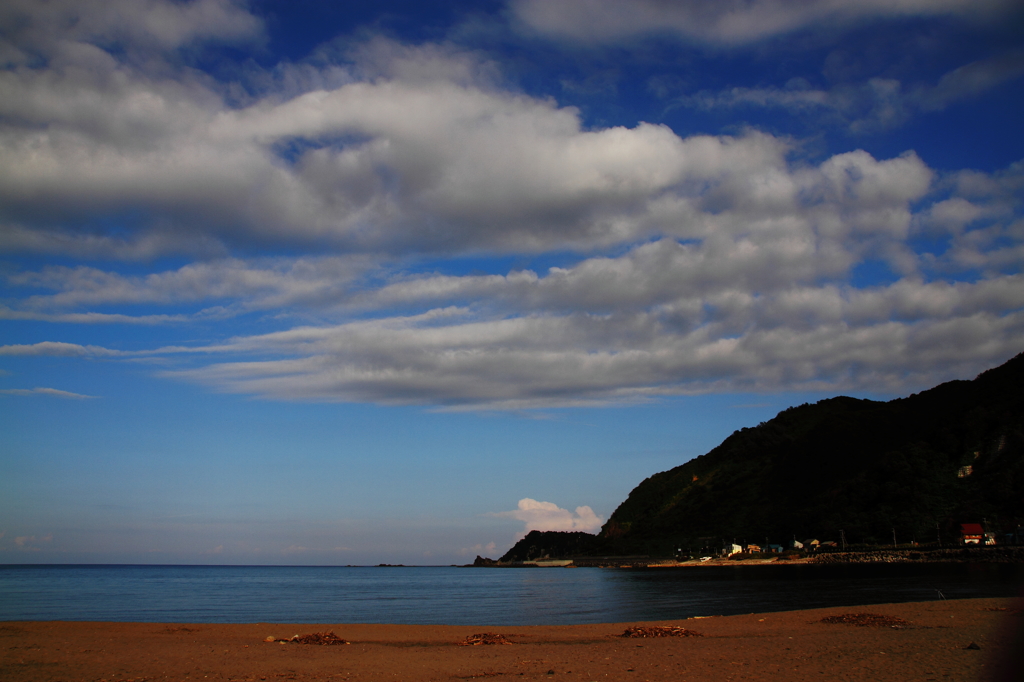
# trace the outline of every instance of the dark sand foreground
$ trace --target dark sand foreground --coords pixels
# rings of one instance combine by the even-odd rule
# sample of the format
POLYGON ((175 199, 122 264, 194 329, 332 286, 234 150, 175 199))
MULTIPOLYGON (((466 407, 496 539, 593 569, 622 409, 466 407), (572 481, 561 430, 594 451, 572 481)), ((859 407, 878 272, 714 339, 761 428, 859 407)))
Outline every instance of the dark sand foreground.
POLYGON ((494 627, 313 624, 195 624, 44 622, 0 622, 0 679, 7 681, 252 680, 466 680, 490 678, 528 680, 873 680, 1021 680, 1023 673, 1011 656, 1023 652, 1021 602, 1005 599, 976 599, 834 608, 641 624, 646 625, 680 625, 703 636, 638 639, 618 637, 633 623, 568 626, 494 627), (330 646, 263 641, 269 636, 281 639, 331 630, 351 644, 330 646), (844 614, 876 614, 888 617, 886 624, 870 626, 822 622, 823 618, 844 614), (515 645, 457 646, 470 635, 486 632, 505 634, 515 645))

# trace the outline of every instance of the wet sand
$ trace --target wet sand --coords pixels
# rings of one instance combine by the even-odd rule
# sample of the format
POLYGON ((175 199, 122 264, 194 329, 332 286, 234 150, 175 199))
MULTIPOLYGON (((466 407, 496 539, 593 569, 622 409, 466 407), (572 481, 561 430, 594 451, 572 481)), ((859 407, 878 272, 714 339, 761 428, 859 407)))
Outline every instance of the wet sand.
POLYGON ((42 622, 0 622, 0 679, 9 681, 114 682, 170 680, 400 680, 405 681, 497 679, 524 680, 716 680, 870 680, 885 681, 1020 680, 1023 671, 1010 658, 1024 649, 1021 631, 1024 620, 1020 600, 972 599, 832 608, 648 623, 518 627, 320 624, 202 624, 42 622), (702 636, 649 638, 621 638, 627 626, 681 626, 702 636), (264 641, 331 631, 350 644, 328 646, 264 641), (887 617, 883 624, 871 626, 821 622, 826 617, 846 614, 876 614, 887 617), (498 632, 515 644, 459 646, 469 635, 498 632))

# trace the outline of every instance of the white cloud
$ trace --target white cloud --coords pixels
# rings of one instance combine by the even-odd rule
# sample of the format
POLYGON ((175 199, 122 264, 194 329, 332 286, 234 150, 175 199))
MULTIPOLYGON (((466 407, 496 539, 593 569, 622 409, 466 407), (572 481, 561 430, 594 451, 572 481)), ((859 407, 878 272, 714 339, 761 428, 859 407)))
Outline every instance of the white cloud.
POLYGON ((946 15, 968 16, 975 20, 996 16, 1014 6, 1013 0, 725 0, 711 3, 700 0, 636 0, 626 3, 615 0, 511 0, 513 14, 530 29, 557 37, 587 42, 622 41, 652 34, 672 34, 693 42, 732 45, 743 44, 813 26, 834 26, 862 19, 946 15))
POLYGON ((82 357, 101 356, 115 356, 121 352, 93 345, 85 346, 71 343, 46 341, 33 344, 14 344, 0 346, 0 355, 21 356, 78 356, 82 357))
MULTIPOLYGON (((189 355, 194 361, 167 372, 220 390, 277 399, 426 404, 451 409, 492 409, 599 404, 705 391, 807 388, 886 390, 970 374, 1020 351, 1024 241, 1021 164, 993 173, 936 174, 913 151, 885 160, 854 150, 813 165, 793 159, 794 141, 752 130, 730 135, 681 137, 666 126, 585 127, 577 109, 503 88, 497 67, 475 54, 442 45, 407 46, 379 38, 265 75, 262 94, 229 96, 220 84, 181 65, 170 52, 195 40, 258 40, 259 24, 238 4, 219 0, 173 3, 150 1, 133 4, 18 3, 0 21, 15 21, 0 41, 9 68, 1 72, 0 250, 89 260, 92 264, 3 271, 8 292, 0 318, 70 323, 184 324, 264 310, 263 329, 222 342, 126 351, 54 341, 0 346, 0 355, 128 358, 189 355), (571 251, 560 267, 478 275, 417 272, 424 256, 552 253, 571 251), (896 282, 863 290, 851 285, 857 266, 868 261, 884 262, 896 282), (99 8, 76 25, 61 19, 74 8, 99 8), (185 259, 155 272, 146 263, 170 254, 185 259), (924 252, 913 245, 921 234, 942 243, 924 252), (289 328, 284 315, 306 315, 307 326, 289 328), (292 256, 259 257, 283 246, 292 256), (45 65, 17 56, 46 54, 45 65)), ((714 41, 745 41, 830 17, 967 10, 962 2, 669 4, 636 2, 622 31, 643 31, 652 21, 705 33, 714 41)), ((874 79, 865 120, 897 121, 908 106, 937 107, 1020 74, 1020 57, 1008 53, 952 71, 929 90, 913 91, 892 80, 874 79)), ((841 110, 837 94, 808 90, 798 83, 784 93, 733 90, 734 99, 841 110)), ((516 5, 558 27, 568 4, 516 5)), ((619 6, 593 2, 592 32, 619 6)))
POLYGON ((538 501, 530 498, 523 498, 518 503, 517 510, 491 513, 492 516, 515 519, 524 522, 526 528, 516 537, 521 538, 533 530, 546 531, 579 531, 596 534, 604 520, 597 516, 589 506, 578 506, 574 512, 560 508, 555 503, 538 501))
POLYGON ((60 354, 90 357, 193 356, 198 362, 165 373, 227 391, 274 399, 422 404, 451 409, 502 409, 603 404, 650 399, 659 395, 727 390, 904 390, 973 374, 1020 351, 1024 241, 1019 198, 1022 175, 1017 165, 996 174, 960 173, 939 179, 912 153, 880 161, 861 151, 838 155, 813 168, 768 164, 760 175, 727 176, 689 199, 663 199, 657 210, 684 234, 639 244, 616 256, 595 256, 539 273, 527 270, 500 275, 391 274, 379 269, 371 280, 362 280, 367 261, 332 258, 211 261, 141 278, 90 268, 53 268, 7 275, 10 282, 58 293, 28 298, 22 306, 40 308, 125 303, 178 304, 221 296, 226 310, 320 310, 343 320, 230 339, 214 345, 126 351, 51 342, 0 347, 0 355, 60 354), (884 260, 898 279, 890 285, 859 289, 848 283, 855 266, 869 258, 884 260), (907 244, 915 234, 949 234, 948 249, 918 255, 907 244), (944 282, 942 274, 982 270, 976 281, 944 282), (215 352, 226 360, 206 365, 202 356, 215 352), (941 338, 940 330, 952 330, 956 344, 941 338), (965 333, 972 324, 988 336, 965 333))
POLYGON ((112 314, 91 312, 81 313, 66 313, 54 314, 33 312, 21 310, 14 310, 0 305, 0 319, 7 320, 30 320, 63 323, 88 324, 124 324, 153 325, 166 324, 186 321, 189 317, 182 315, 144 315, 134 316, 122 314, 112 314))
POLYGON ((77 46, 92 44, 118 44, 132 50, 174 49, 195 41, 221 41, 232 42, 249 41, 259 38, 262 32, 262 22, 247 11, 239 0, 188 0, 181 2, 162 0, 49 0, 43 3, 32 0, 7 0, 0 11, 0 25, 6 34, 15 33, 19 36, 19 46, 26 49, 25 53, 7 47, 3 56, 11 62, 17 56, 29 61, 33 52, 54 55, 77 46))
MULTIPOLYGON (((295 304, 314 305, 319 302, 340 303, 346 299, 355 280, 376 264, 365 256, 346 257, 270 258, 247 261, 224 259, 188 264, 171 271, 150 273, 144 276, 127 276, 90 267, 48 266, 37 272, 26 271, 8 274, 7 281, 13 287, 54 290, 58 293, 25 297, 21 303, 21 307, 32 310, 119 304, 174 304, 223 300, 243 300, 242 309, 277 308, 295 304)), ((172 321, 156 318, 133 320, 140 323, 172 321)), ((107 321, 102 318, 97 320, 83 319, 82 322, 107 321)), ((0 317, 13 314, 0 311, 0 317)))
POLYGON ((378 62, 388 54, 387 76, 306 92, 285 100, 273 94, 240 109, 231 109, 209 83, 176 72, 170 79, 106 57, 94 63, 53 64, 46 70, 19 68, 0 73, 0 112, 16 121, 0 132, 7 162, 0 169, 0 192, 6 225, 0 245, 6 251, 139 260, 170 254, 214 257, 230 246, 282 244, 306 249, 319 245, 345 249, 541 251, 550 248, 589 248, 641 239, 664 221, 663 204, 685 201, 704 184, 727 184, 730 178, 765 175, 784 167, 789 144, 767 135, 680 138, 665 126, 641 123, 632 128, 583 129, 577 110, 499 89, 467 67, 474 57, 426 46, 417 50, 378 40, 370 51, 378 62), (130 211, 144 217, 125 221, 114 235, 80 227, 98 214, 130 211))
MULTIPOLYGON (((108 56, 93 63, 53 64, 46 70, 19 68, 0 73, 0 109, 15 122, 0 132, 8 162, 0 170, 0 192, 6 218, 0 250, 138 260, 174 253, 212 259, 237 246, 384 251, 395 253, 501 251, 521 253, 570 248, 585 251, 665 235, 688 238, 761 224, 774 230, 826 211, 821 221, 873 224, 904 220, 907 204, 928 188, 929 171, 914 155, 878 162, 862 152, 832 159, 831 166, 843 162, 843 187, 852 188, 851 163, 864 176, 859 192, 880 173, 917 184, 885 205, 885 219, 865 201, 853 207, 845 193, 812 209, 800 205, 803 194, 837 181, 828 164, 805 170, 787 161, 791 142, 752 130, 739 136, 678 136, 666 126, 642 123, 630 128, 584 129, 577 110, 496 87, 493 72, 474 55, 432 45, 413 48, 378 39, 354 48, 346 77, 310 82, 324 87, 284 98, 277 92, 232 109, 210 83, 175 71, 169 78, 108 56), (140 211, 144 217, 122 223, 115 234, 84 228, 96 214, 140 211)), ((230 258, 215 266, 187 266, 176 273, 123 281, 119 295, 112 281, 91 284, 92 296, 165 298, 201 270, 230 269, 230 258)), ((88 295, 84 286, 46 298, 49 306, 88 295)), ((214 272, 208 281, 212 295, 231 290, 230 283, 214 272)))
POLYGON ((189 370, 169 371, 165 375, 197 381, 220 390, 287 400, 342 401, 437 405, 457 409, 519 409, 539 407, 596 405, 639 400, 666 394, 787 389, 842 390, 902 390, 974 373, 1019 352, 1024 325, 1018 276, 982 292, 919 287, 917 296, 908 296, 911 283, 874 296, 814 290, 767 297, 725 291, 702 302, 706 312, 668 305, 658 311, 601 315, 573 314, 437 324, 421 318, 400 318, 350 323, 328 328, 306 328, 235 340, 235 351, 272 356, 268 359, 220 363, 189 370), (910 320, 890 321, 884 314, 905 312, 910 320), (972 311, 980 300, 997 312, 972 311))
POLYGON ((213 258, 226 255, 226 247, 214 236, 194 233, 182 235, 168 230, 151 230, 127 238, 92 234, 78 234, 48 227, 28 227, 24 225, 10 223, 0 227, 0 252, 13 253, 34 253, 67 256, 82 259, 114 259, 122 261, 146 261, 168 254, 182 255, 198 258, 213 258))
POLYGON ((62 342, 45 341, 32 344, 14 344, 0 346, 0 356, 43 356, 105 358, 132 358, 143 356, 222 352, 227 349, 236 350, 234 346, 200 346, 196 347, 178 346, 166 346, 153 349, 148 349, 129 351, 117 350, 94 345, 84 345, 62 342))

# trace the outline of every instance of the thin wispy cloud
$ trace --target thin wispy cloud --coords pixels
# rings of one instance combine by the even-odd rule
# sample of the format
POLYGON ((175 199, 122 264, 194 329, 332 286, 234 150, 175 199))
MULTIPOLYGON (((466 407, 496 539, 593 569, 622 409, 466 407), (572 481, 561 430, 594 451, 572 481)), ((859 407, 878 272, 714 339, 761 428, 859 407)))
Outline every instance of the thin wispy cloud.
POLYGON ((903 125, 912 117, 929 112, 940 111, 951 105, 1024 76, 1024 52, 1014 50, 992 58, 968 63, 944 74, 934 83, 917 83, 905 84, 894 78, 874 77, 862 82, 834 84, 830 89, 813 88, 805 79, 795 78, 781 86, 753 88, 735 87, 717 92, 704 91, 683 96, 674 100, 677 105, 707 110, 718 108, 757 109, 774 108, 786 110, 806 118, 815 118, 825 125, 838 125, 860 134, 891 129, 903 125))
POLYGON ((735 46, 818 26, 855 23, 866 19, 943 16, 995 19, 1014 8, 1013 0, 898 0, 894 1, 876 0, 726 0, 709 4, 700 0, 636 0, 626 3, 613 0, 514 0, 511 5, 516 17, 531 29, 559 37, 588 42, 624 41, 654 34, 670 34, 689 41, 735 46))
POLYGON ((43 396, 72 399, 92 399, 97 397, 95 396, 85 395, 58 389, 41 387, 29 389, 0 389, 0 395, 23 396, 43 396))

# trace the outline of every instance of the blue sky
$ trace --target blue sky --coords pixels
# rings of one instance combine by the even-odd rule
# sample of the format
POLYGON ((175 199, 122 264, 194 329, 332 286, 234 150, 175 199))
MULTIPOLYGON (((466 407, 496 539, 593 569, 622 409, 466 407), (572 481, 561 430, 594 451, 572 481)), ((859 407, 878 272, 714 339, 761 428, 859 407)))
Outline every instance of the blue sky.
POLYGON ((0 561, 283 564, 466 563, 478 554, 497 557, 529 528, 596 531, 637 482, 709 450, 736 429, 771 418, 782 408, 839 394, 887 399, 981 372, 1024 350, 1024 11, 1005 0, 756 0, 743 2, 556 0, 349 3, 209 0, 12 0, 0 8, 0 498, 0 561))

